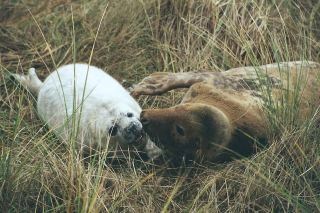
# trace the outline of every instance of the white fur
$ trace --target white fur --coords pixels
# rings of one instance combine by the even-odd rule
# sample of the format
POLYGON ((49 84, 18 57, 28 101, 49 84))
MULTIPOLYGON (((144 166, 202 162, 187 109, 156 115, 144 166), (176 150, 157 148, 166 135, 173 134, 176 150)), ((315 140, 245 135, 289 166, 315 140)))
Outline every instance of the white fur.
POLYGON ((71 64, 60 67, 49 75, 43 83, 38 79, 33 68, 29 69, 29 75, 25 76, 18 75, 14 75, 17 80, 34 94, 38 95, 37 108, 40 117, 48 124, 49 128, 54 130, 62 139, 67 140, 78 129, 78 135, 84 145, 91 147, 104 146, 108 143, 118 142, 125 145, 134 142, 142 131, 142 126, 139 120, 141 109, 139 105, 119 83, 104 71, 96 67, 85 64, 71 64), (118 131, 116 135, 111 137, 108 132, 115 125, 117 125, 118 131), (132 132, 130 127, 134 127, 132 132), (79 129, 77 127, 79 122, 79 129))

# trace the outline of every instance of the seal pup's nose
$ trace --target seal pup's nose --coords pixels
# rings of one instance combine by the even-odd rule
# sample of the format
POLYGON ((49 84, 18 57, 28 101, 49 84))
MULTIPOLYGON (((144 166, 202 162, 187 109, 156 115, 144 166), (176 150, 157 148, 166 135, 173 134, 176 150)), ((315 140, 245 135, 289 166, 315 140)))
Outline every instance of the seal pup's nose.
POLYGON ((142 126, 140 122, 131 122, 124 130, 126 141, 127 139, 127 143, 133 143, 139 140, 143 135, 143 130, 142 126))
POLYGON ((127 131, 134 134, 139 133, 143 130, 142 129, 141 125, 139 125, 136 123, 132 122, 127 128, 127 131))

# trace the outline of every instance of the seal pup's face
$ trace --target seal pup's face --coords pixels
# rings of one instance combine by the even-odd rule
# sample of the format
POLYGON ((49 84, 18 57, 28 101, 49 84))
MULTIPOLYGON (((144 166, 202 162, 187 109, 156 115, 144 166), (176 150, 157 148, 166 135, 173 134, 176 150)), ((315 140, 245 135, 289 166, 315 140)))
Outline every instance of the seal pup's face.
POLYGON ((171 108, 163 109, 154 109, 144 110, 141 114, 141 121, 146 132, 151 138, 154 141, 172 154, 179 155, 190 155, 197 158, 204 157, 200 155, 210 148, 212 148, 214 144, 219 146, 231 139, 231 125, 226 115, 216 108, 205 104, 182 104, 171 108))
POLYGON ((139 141, 143 135, 143 128, 139 118, 140 118, 140 114, 141 110, 133 108, 129 106, 125 105, 118 105, 117 104, 107 107, 106 105, 101 111, 102 114, 100 115, 96 113, 98 117, 97 120, 96 125, 98 125, 99 132, 105 137, 110 138, 110 140, 119 142, 120 144, 127 145, 139 141))
POLYGON ((108 125, 108 134, 112 137, 117 138, 117 142, 118 141, 125 144, 130 144, 138 140, 142 137, 142 132, 143 130, 141 122, 139 121, 139 117, 132 112, 128 112, 124 113, 122 112, 118 114, 118 116, 113 117, 112 122, 111 120, 111 125, 108 125))

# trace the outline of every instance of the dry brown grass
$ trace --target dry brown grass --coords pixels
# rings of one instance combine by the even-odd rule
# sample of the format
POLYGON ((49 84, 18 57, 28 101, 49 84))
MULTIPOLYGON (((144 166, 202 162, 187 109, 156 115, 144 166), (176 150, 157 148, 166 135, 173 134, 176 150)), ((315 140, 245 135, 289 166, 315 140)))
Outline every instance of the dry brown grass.
MULTIPOLYGON (((308 118, 305 123, 292 126, 281 125, 281 133, 274 138, 269 148, 250 158, 219 165, 193 165, 181 168, 172 168, 167 165, 155 165, 137 160, 127 160, 124 164, 113 166, 106 164, 104 154, 87 164, 69 145, 62 144, 43 125, 36 115, 33 98, 19 87, 9 76, 9 72, 23 72, 32 66, 37 68, 43 79, 57 65, 69 63, 74 60, 85 62, 89 60, 97 29, 104 10, 108 3, 107 12, 96 40, 92 63, 106 70, 121 81, 126 80, 129 84, 137 82, 149 73, 157 71, 177 72, 202 69, 216 71, 246 65, 255 65, 283 61, 308 59, 320 62, 320 2, 316 0, 299 1, 289 0, 284 1, 248 0, 235 1, 195 0, 129 0, 113 1, 91 0, 66 1, 61 0, 51 1, 29 0, 5 1, 0 4, 0 178, 0 209, 6 209, 12 212, 50 211, 87 212, 161 212, 180 212, 184 211, 199 212, 239 212, 252 211, 275 212, 320 212, 320 148, 319 131, 308 118), (73 42, 73 30, 72 14, 74 20, 75 38, 73 42), (41 30, 47 42, 41 36, 41 30)), ((179 102, 184 91, 177 91, 161 97, 152 98, 144 97, 139 100, 143 107, 169 106, 179 102)))

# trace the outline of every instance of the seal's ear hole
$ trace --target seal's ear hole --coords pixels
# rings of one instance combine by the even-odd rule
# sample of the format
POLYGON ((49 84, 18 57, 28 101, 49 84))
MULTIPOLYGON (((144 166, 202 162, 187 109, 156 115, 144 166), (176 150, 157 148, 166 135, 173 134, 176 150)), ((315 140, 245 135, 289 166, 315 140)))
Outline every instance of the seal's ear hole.
POLYGON ((118 126, 117 125, 113 125, 109 130, 109 132, 108 130, 109 135, 114 136, 117 134, 118 130, 118 126))
POLYGON ((179 125, 176 125, 176 130, 179 135, 184 136, 185 134, 184 128, 179 125))

